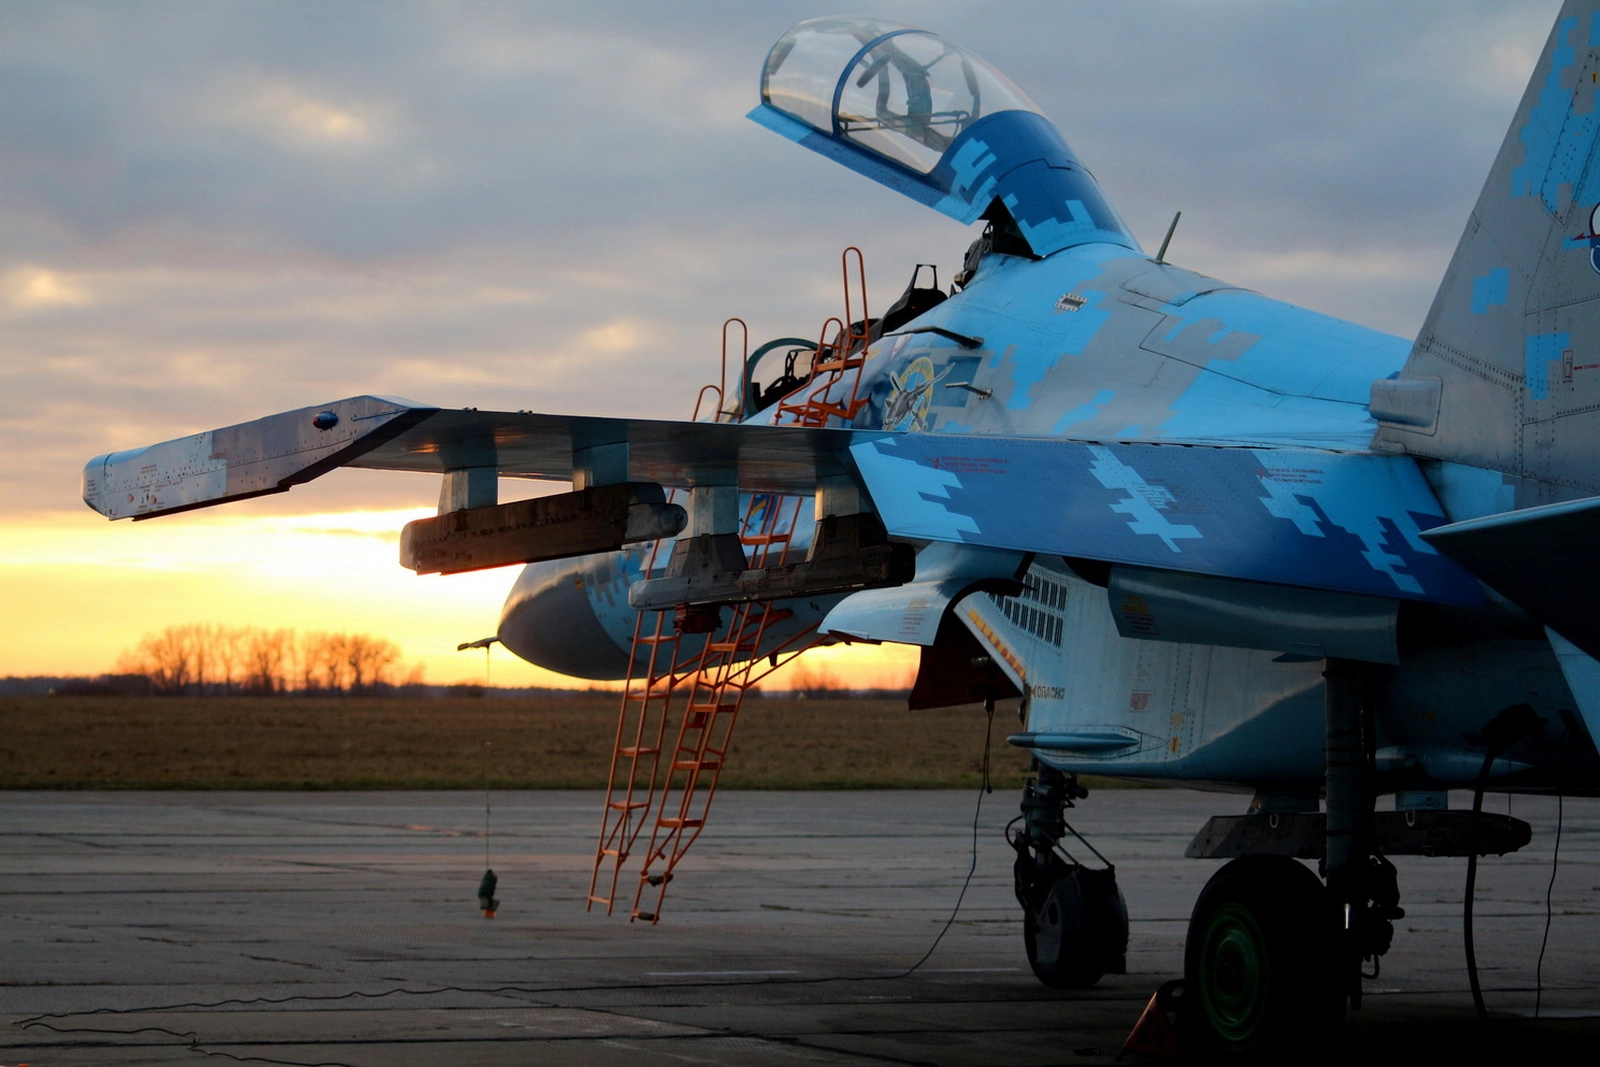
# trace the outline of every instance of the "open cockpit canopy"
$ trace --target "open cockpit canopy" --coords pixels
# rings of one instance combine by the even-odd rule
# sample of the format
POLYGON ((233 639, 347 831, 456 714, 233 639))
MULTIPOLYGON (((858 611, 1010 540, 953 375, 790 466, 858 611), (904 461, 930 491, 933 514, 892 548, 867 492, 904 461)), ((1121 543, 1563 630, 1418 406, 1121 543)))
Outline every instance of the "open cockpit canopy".
POLYGON ((788 31, 768 53, 761 81, 762 104, 749 114, 754 121, 965 223, 993 216, 997 203, 1013 219, 1035 254, 1042 256, 1080 243, 1109 242, 1137 250, 1138 246, 1102 196, 1094 180, 1030 98, 980 57, 930 32, 883 20, 831 17, 802 22, 788 31))
POLYGON ((826 18, 801 23, 786 34, 769 53, 762 81, 763 101, 835 137, 842 137, 921 173, 932 171, 952 142, 981 117, 1005 111, 1039 111, 1031 100, 985 61, 929 32, 889 22, 862 19, 826 18))

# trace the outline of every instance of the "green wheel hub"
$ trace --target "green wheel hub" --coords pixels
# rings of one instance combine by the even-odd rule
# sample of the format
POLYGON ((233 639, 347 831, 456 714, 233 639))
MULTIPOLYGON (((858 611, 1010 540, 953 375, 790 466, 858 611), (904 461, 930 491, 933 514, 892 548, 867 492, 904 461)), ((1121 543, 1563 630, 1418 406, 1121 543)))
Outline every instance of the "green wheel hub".
POLYGON ((1185 993, 1179 1019, 1185 1049, 1195 1058, 1268 1065, 1296 1062, 1338 1023, 1344 1005, 1335 976, 1336 917, 1324 886, 1311 870, 1288 856, 1252 855, 1234 859, 1214 873, 1198 899, 1191 917, 1185 949, 1185 993))
POLYGON ((1203 935, 1199 989, 1201 1005, 1211 1028, 1218 1037, 1229 1043, 1247 1043, 1264 1021, 1270 979, 1267 948, 1263 931, 1249 910, 1235 902, 1219 907, 1211 916, 1203 935))

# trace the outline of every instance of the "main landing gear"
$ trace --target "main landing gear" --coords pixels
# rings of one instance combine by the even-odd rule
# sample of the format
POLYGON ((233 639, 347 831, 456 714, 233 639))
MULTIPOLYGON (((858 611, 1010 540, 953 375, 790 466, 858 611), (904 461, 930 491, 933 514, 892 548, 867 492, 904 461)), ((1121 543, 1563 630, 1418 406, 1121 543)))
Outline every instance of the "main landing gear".
MULTIPOLYGON (((1341 1024, 1346 1006, 1360 1007, 1362 977, 1374 978, 1393 937, 1393 920, 1402 917, 1395 867, 1382 853, 1410 851, 1403 827, 1422 829, 1413 819, 1380 836, 1374 810, 1375 689, 1368 668, 1350 661, 1328 659, 1325 669, 1325 816, 1316 812, 1315 796, 1306 798, 1305 811, 1263 812, 1240 818, 1212 820, 1190 846, 1189 856, 1234 857, 1211 878, 1193 908, 1185 947, 1184 1004, 1178 1023, 1184 1048, 1195 1056, 1241 1062, 1275 1062, 1291 1052, 1313 1048, 1341 1024), (1325 883, 1294 857, 1318 859, 1325 883)), ((1445 838, 1435 831, 1431 838, 1436 848, 1445 838)))
MULTIPOLYGON (((1191 1058, 1239 1063, 1296 1062, 1325 1046, 1341 1024, 1347 1007, 1360 1008, 1363 979, 1375 978, 1393 937, 1395 920, 1404 917, 1392 855, 1462 856, 1514 853, 1531 839, 1531 826, 1510 816, 1418 806, 1402 810, 1375 812, 1375 722, 1379 685, 1364 664, 1328 659, 1325 670, 1325 812, 1319 809, 1316 786, 1306 782, 1304 794, 1260 794, 1248 815, 1212 817, 1190 843, 1187 856, 1228 861, 1215 872, 1195 902, 1187 933, 1182 988, 1167 995, 1183 1049, 1191 1058)), ((1111 865, 1065 822, 1064 812, 1087 793, 1072 776, 1041 765, 1026 791, 1009 839, 1016 851, 1015 890, 1024 911, 1025 945, 1032 970, 1044 984, 1061 987, 1089 987, 1107 973, 1123 973, 1129 920, 1111 865), (1106 865, 1101 870, 1082 866, 1060 847, 1070 833, 1106 865)), ((1484 730, 1491 756, 1538 726, 1529 709, 1517 705, 1498 715, 1484 730)))
POLYGON ((1327 1032, 1343 1017, 1335 955, 1338 941, 1337 915, 1331 895, 1312 871, 1292 858, 1272 855, 1250 855, 1231 860, 1212 877, 1197 900, 1191 917, 1185 948, 1185 1008, 1179 1019, 1184 1049, 1202 1058, 1263 1059, 1327 1032))
POLYGON ((1359 1007, 1363 960, 1371 960, 1375 977, 1379 959, 1390 947, 1393 920, 1402 916, 1394 866, 1378 852, 1374 829, 1371 769, 1374 729, 1374 698, 1369 676, 1361 664, 1330 658, 1324 671, 1326 816, 1318 816, 1312 796, 1308 811, 1271 814, 1249 832, 1218 833, 1214 819, 1190 847, 1190 856, 1234 856, 1208 881, 1192 912, 1185 948, 1185 1009, 1178 1020, 1182 1042, 1191 1055, 1240 1062, 1272 1062, 1295 1049, 1314 1047, 1341 1024, 1346 1004, 1359 1007), (1294 857, 1320 858, 1325 883, 1294 857))
POLYGON ((1014 870, 1016 896, 1024 911, 1024 943, 1031 968, 1041 982, 1054 987, 1090 987, 1106 973, 1124 974, 1129 922, 1125 903, 1116 883, 1114 867, 1065 822, 1064 811, 1087 794, 1074 777, 1047 767, 1039 767, 1037 777, 1025 786, 1021 814, 1008 830, 1008 839, 1017 853, 1014 870), (1069 831, 1106 866, 1092 869, 1077 862, 1060 844, 1069 831))

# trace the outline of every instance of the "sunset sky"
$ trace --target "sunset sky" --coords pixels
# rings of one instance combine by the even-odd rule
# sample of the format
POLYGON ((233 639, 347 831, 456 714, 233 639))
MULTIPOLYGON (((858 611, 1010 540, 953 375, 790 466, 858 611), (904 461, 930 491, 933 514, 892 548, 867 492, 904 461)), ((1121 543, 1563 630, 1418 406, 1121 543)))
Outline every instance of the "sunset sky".
MULTIPOLYGON (((877 307, 895 299, 917 261, 938 263, 947 280, 974 233, 747 122, 766 50, 791 23, 839 9, 812 3, 61 3, 11 0, 0 8, 0 675, 102 672, 145 633, 173 623, 212 622, 374 632, 397 641, 433 682, 482 679, 484 659, 454 645, 492 633, 514 570, 419 578, 395 563, 398 528, 435 507, 435 477, 342 471, 289 494, 147 523, 106 522, 80 503, 80 469, 91 456, 359 393, 387 393, 439 405, 687 418, 698 387, 715 376, 719 323, 732 314, 748 320, 754 340, 813 333, 837 309, 839 248, 860 245, 877 307)), ((1415 334, 1559 5, 1551 0, 1411 3, 915 2, 850 4, 853 11, 919 24, 971 47, 1011 76, 1057 123, 1137 235, 1153 250, 1175 210, 1185 213, 1168 258, 1184 266, 1394 333, 1415 334)), ((829 667, 856 684, 905 684, 914 656, 855 653, 829 667)), ((562 684, 501 651, 492 665, 496 684, 562 684)))

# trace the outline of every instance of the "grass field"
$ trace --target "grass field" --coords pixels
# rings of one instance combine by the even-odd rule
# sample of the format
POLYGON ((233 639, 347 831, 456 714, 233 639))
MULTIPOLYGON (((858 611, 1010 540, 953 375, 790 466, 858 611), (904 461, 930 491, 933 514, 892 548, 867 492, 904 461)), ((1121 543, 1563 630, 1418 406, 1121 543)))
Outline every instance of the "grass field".
MULTIPOLYGON (((0 788, 247 789, 497 788, 587 788, 605 785, 616 724, 618 697, 600 694, 542 699, 383 699, 43 697, 0 698, 0 788)), ((821 700, 751 699, 744 705, 721 786, 732 788, 927 788, 975 786, 979 783, 986 717, 978 706, 910 713, 902 700, 821 700)), ((998 789, 1018 787, 1029 759, 1003 739, 1018 728, 1013 709, 997 711, 993 728, 992 778, 998 789)))

